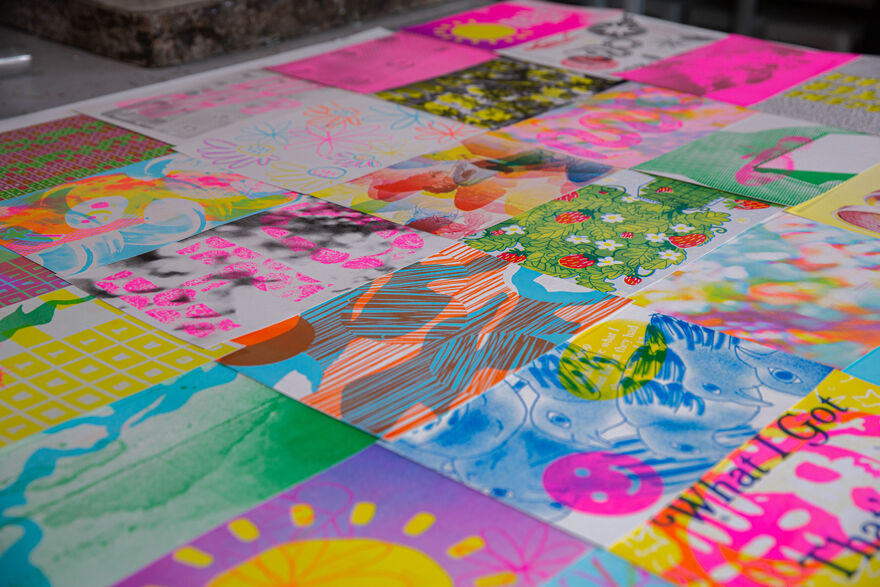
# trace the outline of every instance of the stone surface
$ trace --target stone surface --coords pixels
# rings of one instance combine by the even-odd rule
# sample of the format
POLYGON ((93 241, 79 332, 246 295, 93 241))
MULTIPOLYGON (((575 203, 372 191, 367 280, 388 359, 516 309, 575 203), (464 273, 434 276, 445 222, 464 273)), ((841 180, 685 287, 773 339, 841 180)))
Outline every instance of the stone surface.
POLYGON ((413 7, 439 4, 440 0, 99 0, 28 0, 24 2, 0 2, 0 22, 28 31, 37 35, 117 59, 152 67, 184 63, 235 50, 254 48, 363 19, 399 12, 413 7))

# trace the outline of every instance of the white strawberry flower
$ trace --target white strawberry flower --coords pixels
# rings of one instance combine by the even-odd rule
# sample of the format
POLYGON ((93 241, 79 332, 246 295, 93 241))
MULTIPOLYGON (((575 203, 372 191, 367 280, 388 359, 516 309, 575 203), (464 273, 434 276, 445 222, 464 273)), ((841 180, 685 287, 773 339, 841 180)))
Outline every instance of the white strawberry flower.
POLYGON ((619 214, 603 214, 600 219, 604 222, 609 223, 619 223, 624 222, 625 218, 619 214))
POLYGON ((515 234, 525 234, 525 230, 521 226, 517 225, 511 225, 500 228, 508 235, 515 234))
POLYGON ((614 251, 618 248, 623 247, 624 245, 615 241, 611 239, 600 241, 596 241, 596 245, 598 249, 614 251))
POLYGON ((587 236, 579 235, 571 235, 565 238, 566 241, 575 244, 588 244, 590 241, 587 236))
POLYGON ((666 241, 667 237, 664 233, 647 233, 645 236, 646 240, 656 243, 661 243, 666 241))
POLYGON ((614 258, 610 256, 607 256, 602 258, 598 259, 598 263, 596 265, 599 267, 611 266, 619 264, 623 262, 614 260, 614 258))
POLYGON ((677 225, 670 226, 670 229, 677 233, 683 233, 692 231, 695 228, 682 223, 675 224, 677 225))
POLYGON ((658 255, 663 259, 668 260, 678 260, 681 255, 681 251, 667 250, 658 251, 658 255))

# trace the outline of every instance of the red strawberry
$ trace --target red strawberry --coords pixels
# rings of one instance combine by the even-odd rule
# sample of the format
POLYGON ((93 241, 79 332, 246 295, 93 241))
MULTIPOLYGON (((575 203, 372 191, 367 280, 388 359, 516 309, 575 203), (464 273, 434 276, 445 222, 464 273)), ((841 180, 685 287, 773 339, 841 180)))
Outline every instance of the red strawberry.
POLYGON ((673 236, 668 238, 668 241, 677 247, 682 248, 682 249, 701 245, 709 239, 705 234, 699 233, 694 233, 689 235, 679 236, 673 236))
POLYGON ((741 209, 752 210, 769 208, 771 206, 766 203, 753 200, 738 199, 734 201, 738 204, 733 208, 737 209, 741 209))
POLYGON ((642 279, 636 276, 628 276, 624 278, 624 282, 629 285, 634 285, 638 284, 642 282, 642 279))
POLYGON ((580 211, 570 211, 557 215, 555 219, 556 222, 562 224, 570 224, 583 222, 593 217, 580 211))
POLYGON ((498 257, 506 261, 514 263, 520 263, 527 259, 525 255, 505 252, 498 255, 498 257))
POLYGON ((579 194, 576 192, 571 192, 573 193, 565 194, 555 199, 558 201, 564 201, 569 202, 579 197, 579 194))
POLYGON ((490 232, 490 234, 495 235, 500 235, 504 234, 504 231, 500 230, 494 230, 490 232))
POLYGON ((672 187, 665 186, 657 189, 655 193, 672 193, 673 191, 672 187))
POLYGON ((559 259, 559 264, 565 267, 573 269, 581 269, 589 267, 595 264, 595 260, 580 254, 574 254, 563 257, 559 259))
POLYGON ((626 239, 632 239, 634 236, 635 235, 631 232, 622 232, 621 234, 620 232, 620 237, 626 239))

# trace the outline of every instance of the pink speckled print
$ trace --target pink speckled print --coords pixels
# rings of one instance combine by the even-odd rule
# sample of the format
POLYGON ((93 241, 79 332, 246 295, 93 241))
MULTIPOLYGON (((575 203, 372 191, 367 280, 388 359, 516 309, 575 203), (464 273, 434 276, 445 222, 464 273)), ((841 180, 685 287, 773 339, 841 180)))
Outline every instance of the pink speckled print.
POLYGON ((673 89, 742 106, 749 106, 787 89, 811 77, 855 59, 857 55, 805 49, 737 35, 730 35, 726 39, 658 62, 646 67, 618 73, 621 78, 673 89))

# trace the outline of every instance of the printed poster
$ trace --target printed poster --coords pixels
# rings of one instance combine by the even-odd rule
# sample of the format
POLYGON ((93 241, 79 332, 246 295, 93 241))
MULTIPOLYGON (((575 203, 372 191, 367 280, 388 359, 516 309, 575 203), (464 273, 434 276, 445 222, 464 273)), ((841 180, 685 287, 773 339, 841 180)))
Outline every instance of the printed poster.
POLYGON ((59 274, 73 275, 149 251, 231 221, 297 198, 298 194, 228 171, 211 169, 210 165, 184 155, 176 154, 143 162, 0 202, 0 244, 59 274))
POLYGON ((508 140, 493 133, 486 133, 466 140, 452 148, 416 157, 371 173, 355 180, 316 192, 315 196, 416 229, 450 238, 464 237, 490 225, 527 211, 554 198, 567 194, 611 172, 611 167, 526 143, 508 140))
POLYGON ((0 309, 0 446, 4 446, 67 421, 80 415, 148 388, 234 351, 236 346, 218 345, 207 349, 199 348, 162 333, 73 287, 67 287, 0 309))
POLYGON ((43 190, 79 178, 83 178, 130 164, 166 155, 172 152, 171 146, 143 135, 129 131, 85 115, 77 115, 0 133, 0 175, 3 179, 0 200, 21 196, 37 190, 43 190))
POLYGON ((805 121, 759 113, 639 165, 636 169, 705 185, 749 197, 788 206, 796 205, 820 195, 875 164, 877 159, 871 155, 880 152, 880 137, 848 131, 805 121))
POLYGON ((655 177, 631 171, 621 171, 594 181, 589 185, 468 237, 464 242, 473 247, 514 263, 600 291, 630 294, 646 287, 748 229, 778 214, 779 210, 767 204, 684 182, 655 177))
POLYGON ((755 105, 755 109, 768 113, 809 120, 845 129, 880 134, 880 58, 868 55, 861 55, 856 59, 812 78, 799 85, 755 105))
POLYGON ((625 79, 672 89, 742 106, 750 106, 757 103, 825 71, 852 61, 857 55, 802 48, 754 38, 731 34, 725 38, 710 44, 654 63, 648 66, 618 73, 625 79))
POLYGON ((336 89, 325 89, 309 93, 304 106, 279 114, 251 118, 245 122, 210 133, 206 137, 178 145, 178 150, 198 159, 218 171, 233 172, 293 190, 308 193, 356 178, 405 159, 449 145, 480 132, 478 128, 373 98, 336 89))
POLYGON ((586 98, 613 86, 616 82, 565 71, 561 69, 528 63, 506 58, 497 58, 470 68, 377 93, 379 98, 486 129, 495 129, 533 117, 553 108, 586 98))
POLYGON ((595 292, 503 261, 462 244, 453 244, 440 252, 341 295, 280 324, 235 340, 245 347, 223 358, 222 362, 271 387, 325 413, 377 435, 390 438, 427 423, 498 383, 508 374, 628 303, 626 299, 595 292))
POLYGON ((539 358, 483 394, 425 426, 406 433, 389 446, 392 450, 603 547, 613 544, 699 479, 700 475, 814 389, 832 371, 829 367, 633 306, 615 314, 539 358))
POLYGON ((0 514, 4 521, 4 538, 0 551, 4 582, 19 585, 49 584, 58 587, 112 584, 166 553, 169 547, 186 541, 369 446, 375 439, 321 414, 217 363, 209 363, 74 419, 2 449, 4 466, 0 472, 0 514))
POLYGON ((249 585, 322 585, 333 587, 356 585, 422 585, 426 586, 515 585, 537 587, 592 548, 570 536, 378 447, 373 446, 262 504, 237 515, 203 535, 175 548, 172 552, 119 583, 117 587, 145 587, 159 584, 170 587, 249 585))
POLYGON ((79 109, 85 113, 111 123, 120 125, 175 145, 258 115, 297 108, 303 104, 303 94, 319 89, 319 85, 260 69, 252 69, 219 74, 210 78, 184 82, 161 93, 94 102, 79 109))
POLYGON ((670 90, 638 84, 626 83, 586 100, 547 112, 501 130, 505 135, 518 140, 537 144, 558 151, 619 167, 631 167, 688 144, 749 116, 750 112, 746 109, 670 90))
POLYGON ((496 58, 492 52, 477 48, 458 45, 405 31, 399 31, 390 35, 362 43, 351 45, 300 60, 273 66, 268 69, 294 78, 298 78, 359 93, 372 93, 415 82, 479 64, 496 58))
POLYGON ((446 247, 449 241, 301 194, 291 203, 217 228, 139 256, 83 273, 69 279, 82 289, 176 337, 199 346, 211 346, 275 324, 396 269, 405 267, 446 247))
POLYGON ((569 30, 578 29, 620 13, 612 10, 594 9, 587 10, 546 2, 500 2, 406 28, 406 30, 463 45, 492 50, 504 48, 569 30))
POLYGON ((614 79, 616 72, 646 66, 662 59, 704 46, 725 37, 726 33, 670 22, 641 15, 624 12, 615 17, 603 20, 584 29, 573 30, 518 45, 497 52, 502 55, 531 62, 614 79))
POLYGON ((876 294, 880 284, 880 240, 864 236, 786 213, 751 228, 734 241, 711 252, 643 290, 631 295, 636 304, 658 311, 842 369, 880 346, 880 299, 876 294))
POLYGON ((822 223, 866 235, 880 238, 880 165, 876 165, 822 195, 789 209, 791 213, 822 223))
POLYGON ((756 587, 770 584, 864 586, 877 585, 880 563, 876 555, 877 534, 880 529, 880 494, 878 490, 880 418, 880 395, 877 387, 835 371, 813 393, 780 416, 697 481, 668 506, 612 548, 614 552, 678 584, 702 584, 729 587, 756 587))

